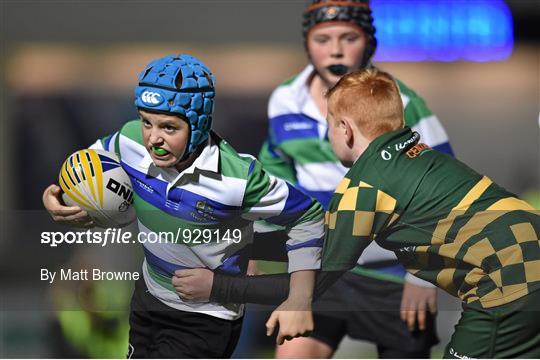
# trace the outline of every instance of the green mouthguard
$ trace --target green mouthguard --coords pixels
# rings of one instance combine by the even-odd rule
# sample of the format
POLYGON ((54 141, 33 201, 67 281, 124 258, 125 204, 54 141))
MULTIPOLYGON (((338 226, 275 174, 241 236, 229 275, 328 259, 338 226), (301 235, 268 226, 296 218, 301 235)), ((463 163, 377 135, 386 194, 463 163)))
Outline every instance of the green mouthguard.
POLYGON ((152 147, 152 152, 157 155, 160 156, 161 156, 165 155, 169 153, 168 151, 159 147, 152 147))

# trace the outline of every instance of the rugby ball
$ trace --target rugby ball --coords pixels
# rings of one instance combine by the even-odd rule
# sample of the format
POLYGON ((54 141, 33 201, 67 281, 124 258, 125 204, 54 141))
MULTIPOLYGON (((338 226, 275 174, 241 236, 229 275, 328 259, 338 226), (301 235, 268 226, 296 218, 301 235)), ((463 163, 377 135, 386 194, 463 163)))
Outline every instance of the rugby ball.
POLYGON ((105 228, 116 228, 123 227, 133 222, 136 218, 135 212, 132 206, 133 198, 133 189, 128 175, 122 168, 119 160, 116 154, 102 150, 86 149, 75 152, 69 156, 63 164, 59 176, 59 184, 63 192, 62 198, 66 205, 72 206, 76 205, 86 210, 97 226, 105 228))

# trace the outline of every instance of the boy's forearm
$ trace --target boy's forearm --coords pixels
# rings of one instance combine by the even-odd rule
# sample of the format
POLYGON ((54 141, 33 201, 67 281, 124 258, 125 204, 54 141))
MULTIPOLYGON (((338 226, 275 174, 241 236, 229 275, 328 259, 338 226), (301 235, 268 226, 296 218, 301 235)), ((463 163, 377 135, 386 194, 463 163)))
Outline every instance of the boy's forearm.
POLYGON ((295 303, 300 305, 311 304, 313 299, 313 295, 315 284, 315 278, 316 274, 315 270, 303 270, 294 272, 290 276, 290 282, 289 295, 287 300, 295 303))
POLYGON ((276 305, 284 301, 289 296, 289 290, 290 278, 289 274, 257 275, 259 276, 234 276, 221 273, 215 273, 214 275, 210 298, 210 302, 229 303, 248 303, 276 305))
MULTIPOLYGON (((301 298, 310 291, 305 289, 302 285, 298 288, 295 286, 297 281, 301 282, 306 275, 295 275, 295 285, 291 285, 291 276, 301 271, 290 274, 281 274, 250 276, 233 276, 220 273, 215 273, 210 297, 210 301, 224 303, 242 303, 273 304, 277 305, 286 300, 289 295, 289 289, 295 287, 295 293, 294 298, 301 298)), ((316 285, 312 291, 314 299, 323 294, 344 272, 318 272, 316 276, 316 285)))

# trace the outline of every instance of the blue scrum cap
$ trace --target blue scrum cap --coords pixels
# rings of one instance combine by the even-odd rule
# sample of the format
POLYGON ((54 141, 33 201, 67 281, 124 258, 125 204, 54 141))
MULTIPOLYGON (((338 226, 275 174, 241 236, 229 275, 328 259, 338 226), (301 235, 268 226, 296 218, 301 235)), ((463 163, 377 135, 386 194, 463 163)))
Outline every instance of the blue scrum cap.
POLYGON ((214 77, 208 67, 198 59, 189 55, 183 54, 176 56, 170 55, 153 61, 139 74, 139 83, 135 90, 135 105, 141 109, 179 115, 190 123, 191 136, 186 155, 192 153, 198 145, 207 140, 211 128, 215 94, 214 77))

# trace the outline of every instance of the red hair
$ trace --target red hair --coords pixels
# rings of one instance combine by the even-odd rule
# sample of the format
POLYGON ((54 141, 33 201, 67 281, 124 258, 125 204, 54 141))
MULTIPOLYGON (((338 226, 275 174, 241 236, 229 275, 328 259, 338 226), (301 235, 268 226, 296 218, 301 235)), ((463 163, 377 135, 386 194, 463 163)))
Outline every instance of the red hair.
POLYGON ((328 101, 328 110, 334 118, 345 116, 353 120, 364 137, 371 140, 387 132, 393 131, 403 127, 404 123, 403 116, 403 106, 399 90, 393 77, 387 73, 374 68, 352 72, 342 77, 326 94, 328 101))

